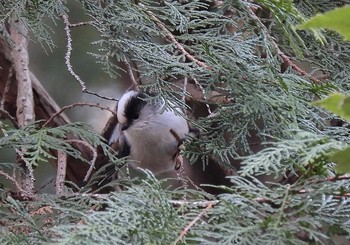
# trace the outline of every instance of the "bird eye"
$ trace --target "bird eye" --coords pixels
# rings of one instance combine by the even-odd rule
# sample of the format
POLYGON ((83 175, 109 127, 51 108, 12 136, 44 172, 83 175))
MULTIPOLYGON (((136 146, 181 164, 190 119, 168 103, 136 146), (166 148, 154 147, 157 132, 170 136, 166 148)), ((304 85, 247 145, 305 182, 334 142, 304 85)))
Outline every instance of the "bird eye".
POLYGON ((137 113, 133 115, 132 118, 133 119, 135 120, 139 118, 139 114, 137 113))

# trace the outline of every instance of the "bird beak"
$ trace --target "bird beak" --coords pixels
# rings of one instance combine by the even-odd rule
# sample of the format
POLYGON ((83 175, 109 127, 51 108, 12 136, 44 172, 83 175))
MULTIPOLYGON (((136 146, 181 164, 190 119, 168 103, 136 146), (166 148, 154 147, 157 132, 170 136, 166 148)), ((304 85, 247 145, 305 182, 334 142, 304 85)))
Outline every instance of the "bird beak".
POLYGON ((121 131, 124 131, 128 129, 130 125, 129 123, 125 123, 127 124, 122 124, 121 127, 121 131))

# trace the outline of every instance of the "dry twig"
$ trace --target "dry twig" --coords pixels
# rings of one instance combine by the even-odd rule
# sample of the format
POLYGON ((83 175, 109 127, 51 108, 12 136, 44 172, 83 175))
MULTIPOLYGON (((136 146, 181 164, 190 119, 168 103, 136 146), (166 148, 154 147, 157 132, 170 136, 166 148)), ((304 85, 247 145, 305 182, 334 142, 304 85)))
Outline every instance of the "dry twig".
POLYGON ((19 192, 24 193, 25 193, 25 190, 22 189, 20 184, 16 181, 17 180, 6 173, 0 170, 0 175, 4 176, 7 180, 9 180, 15 185, 19 192))
POLYGON ((182 230, 179 237, 175 240, 174 244, 177 244, 188 232, 198 220, 202 218, 208 210, 212 208, 213 204, 212 202, 209 202, 206 208, 201 211, 186 227, 182 230))
POLYGON ((53 119, 57 116, 62 113, 66 110, 79 106, 87 106, 99 108, 102 110, 106 110, 110 112, 114 115, 116 114, 116 112, 107 107, 102 106, 97 104, 85 102, 79 102, 66 106, 62 107, 62 108, 51 116, 42 126, 42 128, 43 128, 50 124, 53 119))
POLYGON ((124 63, 127 68, 127 71, 132 83, 131 89, 138 89, 139 85, 136 79, 135 78, 134 74, 133 69, 129 63, 128 64, 127 60, 125 60, 124 63))
MULTIPOLYGON (((199 83, 197 79, 193 77, 191 77, 202 93, 203 97, 205 101, 208 101, 207 96, 206 98, 205 92, 203 86, 199 83)), ((212 113, 211 109, 208 103, 205 103, 205 104, 207 108, 207 110, 210 116, 212 113)))
POLYGON ((81 140, 75 140, 71 139, 73 140, 67 140, 67 142, 73 142, 81 144, 85 146, 92 152, 93 156, 92 160, 90 162, 90 167, 86 174, 84 178, 84 182, 87 182, 94 168, 98 153, 97 155, 97 153, 96 149, 91 145, 85 141, 81 140))
POLYGON ((67 155, 65 152, 61 151, 57 151, 57 160, 58 164, 57 168, 56 183, 55 187, 56 189, 56 194, 59 195, 63 195, 64 193, 64 183, 66 174, 67 162, 67 155))
POLYGON ((67 50, 65 56, 65 61, 67 68, 69 72, 80 84, 82 88, 82 92, 85 93, 89 94, 94 95, 103 99, 115 101, 117 101, 117 99, 105 96, 103 96, 97 93, 87 90, 87 88, 84 81, 80 78, 80 76, 75 73, 72 67, 71 62, 71 54, 73 49, 72 46, 72 40, 70 31, 70 27, 74 27, 78 25, 76 24, 70 24, 68 17, 66 14, 62 14, 62 16, 65 26, 65 30, 67 41, 67 50))
POLYGON ((18 129, 19 127, 15 118, 10 115, 10 113, 5 110, 1 108, 0 109, 0 114, 1 116, 5 116, 8 120, 10 120, 14 127, 18 129))
POLYGON ((13 67, 10 67, 9 70, 8 79, 7 77, 6 83, 4 89, 4 90, 1 101, 0 106, 1 109, 4 109, 5 104, 7 95, 9 92, 11 82, 13 74, 13 67))

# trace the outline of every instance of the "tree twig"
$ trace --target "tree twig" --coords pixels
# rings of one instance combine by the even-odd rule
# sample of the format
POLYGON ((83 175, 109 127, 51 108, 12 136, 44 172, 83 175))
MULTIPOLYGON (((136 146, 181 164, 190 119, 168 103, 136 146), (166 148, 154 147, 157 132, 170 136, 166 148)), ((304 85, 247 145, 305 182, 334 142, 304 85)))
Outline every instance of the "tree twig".
MULTIPOLYGON (((207 96, 206 98, 205 92, 203 87, 198 81, 195 77, 191 77, 202 93, 203 97, 205 101, 208 101, 207 96)), ((205 104, 207 108, 207 110, 210 116, 212 113, 211 109, 208 103, 205 103, 205 104)))
POLYGON ((1 109, 4 109, 5 104, 7 95, 9 91, 12 78, 13 74, 13 68, 12 65, 9 69, 9 72, 4 89, 4 90, 1 101, 0 106, 1 109))
POLYGON ((60 195, 60 196, 64 194, 64 183, 66 174, 67 162, 67 154, 63 151, 58 150, 57 153, 57 163, 58 163, 57 167, 56 184, 55 182, 56 195, 60 195))
POLYGON ((265 25, 263 24, 259 18, 255 13, 252 8, 248 7, 246 8, 250 16, 255 22, 259 24, 259 25, 264 31, 268 36, 273 47, 286 64, 290 66, 302 76, 306 76, 310 78, 311 81, 317 84, 322 82, 320 80, 310 75, 305 71, 297 65, 286 55, 282 52, 278 45, 273 39, 269 33, 269 31, 265 25))
POLYGON ((85 83, 80 77, 80 76, 75 73, 72 67, 70 60, 71 60, 72 46, 72 40, 70 30, 70 23, 67 15, 63 14, 62 13, 62 17, 65 25, 64 29, 66 34, 67 44, 66 46, 67 48, 65 56, 65 61, 67 68, 69 72, 80 84, 83 92, 87 89, 85 83))
POLYGON ((201 219, 202 215, 203 217, 207 211, 212 208, 213 204, 212 202, 209 202, 206 208, 201 211, 186 227, 182 230, 178 238, 176 239, 174 244, 176 244, 182 239, 199 219, 201 219))
POLYGON ((19 192, 23 193, 27 192, 26 191, 22 189, 20 184, 16 181, 17 180, 6 173, 0 170, 0 175, 4 176, 4 177, 12 182, 18 190, 19 192))
POLYGON ((75 140, 71 139, 73 140, 67 140, 67 142, 73 142, 81 144, 85 146, 92 152, 93 156, 91 161, 90 162, 90 167, 86 174, 84 178, 84 182, 87 182, 94 168, 97 157, 97 150, 91 145, 85 141, 81 140, 75 140))
POLYGON ((278 50, 278 52, 280 56, 283 60, 286 63, 290 66, 291 66, 293 70, 297 71, 301 76, 307 76, 311 79, 310 80, 317 84, 321 83, 322 82, 318 79, 310 75, 296 64, 286 55, 280 50, 278 50))
POLYGON ((86 86, 84 81, 80 78, 80 76, 75 73, 72 67, 71 62, 71 54, 73 49, 72 46, 72 40, 70 31, 70 27, 73 25, 69 22, 68 16, 66 14, 62 14, 63 21, 65 25, 64 29, 66 34, 67 44, 67 48, 65 56, 65 62, 68 70, 71 75, 79 82, 81 87, 82 87, 82 92, 85 93, 89 94, 94 95, 103 99, 117 101, 117 99, 105 96, 103 96, 95 92, 89 91, 86 86))
POLYGON ((346 175, 338 175, 333 177, 329 177, 325 180, 329 181, 333 181, 331 182, 342 180, 350 180, 350 175, 348 174, 344 174, 346 175))
POLYGON ((16 119, 11 116, 10 113, 5 110, 1 108, 0 109, 0 113, 3 117, 4 116, 11 121, 11 122, 16 129, 20 128, 19 127, 17 123, 16 119))
POLYGON ((107 107, 102 106, 97 104, 85 102, 78 102, 76 103, 62 107, 62 108, 51 116, 42 126, 42 128, 43 128, 50 124, 53 119, 57 116, 62 113, 66 110, 79 106, 87 106, 99 108, 102 110, 106 110, 110 112, 114 115, 116 114, 116 112, 107 107))
POLYGON ((139 85, 136 79, 135 78, 132 67, 131 66, 127 61, 126 59, 124 62, 124 63, 127 68, 127 71, 132 83, 132 89, 138 89, 139 85))
POLYGON ((72 23, 74 24, 70 23, 69 26, 70 28, 75 27, 79 27, 87 25, 89 25, 93 24, 93 21, 85 21, 87 22, 82 22, 72 23))
POLYGON ((192 55, 178 42, 174 36, 164 25, 151 11, 147 10, 145 6, 141 3, 139 3, 139 6, 143 8, 143 9, 151 19, 152 20, 154 21, 160 30, 164 32, 165 37, 172 43, 173 43, 180 52, 189 60, 195 63, 195 64, 208 70, 212 70, 213 68, 205 63, 199 60, 192 55))

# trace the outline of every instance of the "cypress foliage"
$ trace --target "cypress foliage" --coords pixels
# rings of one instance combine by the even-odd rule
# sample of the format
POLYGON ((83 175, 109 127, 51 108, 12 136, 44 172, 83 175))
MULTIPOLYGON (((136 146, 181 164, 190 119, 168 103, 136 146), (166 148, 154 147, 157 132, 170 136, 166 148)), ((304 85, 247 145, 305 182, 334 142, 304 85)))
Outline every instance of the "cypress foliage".
MULTIPOLYGON (((182 153, 194 164, 203 164, 203 169, 214 162, 231 174, 229 186, 216 186, 223 194, 212 195, 200 190, 183 189, 171 190, 162 188, 162 182, 145 170, 145 178, 137 181, 121 177, 117 182, 124 186, 123 190, 106 194, 90 193, 88 188, 80 188, 73 183, 67 183, 64 195, 37 194, 24 201, 6 186, 0 186, 0 244, 45 244, 49 243, 70 244, 262 244, 326 244, 339 242, 336 238, 346 241, 350 235, 350 221, 349 176, 336 174, 335 165, 331 159, 333 152, 348 148, 350 140, 348 124, 321 108, 313 106, 311 102, 325 97, 332 91, 347 92, 350 73, 350 44, 331 31, 296 31, 295 26, 319 12, 324 12, 349 3, 348 1, 289 1, 255 0, 194 1, 108 0, 104 1, 78 0, 77 4, 88 20, 79 24, 69 22, 74 13, 70 11, 70 5, 64 1, 14 0, 0 2, 1 35, 8 45, 12 45, 10 29, 16 19, 29 30, 31 41, 41 44, 47 51, 55 48, 51 25, 63 22, 66 29, 68 70, 72 68, 69 62, 70 31, 75 28, 93 27, 100 36, 92 43, 99 48, 90 54, 113 79, 123 73, 132 74, 130 82, 173 101, 174 105, 187 109, 190 124, 201 129, 200 137, 186 143, 186 150, 182 153)), ((59 151, 89 164, 89 160, 66 139, 74 135, 105 154, 112 164, 122 165, 124 159, 116 159, 113 150, 103 138, 83 123, 71 123, 54 128, 42 127, 42 121, 23 127, 10 127, 10 120, 1 120, 0 148, 26 149, 21 159, 32 168, 58 158, 53 152, 59 151)), ((13 168, 19 169, 15 158, 12 163, 0 162, 0 176, 16 183, 10 173, 13 168)), ((84 92, 88 92, 86 85, 76 77, 84 92)))

